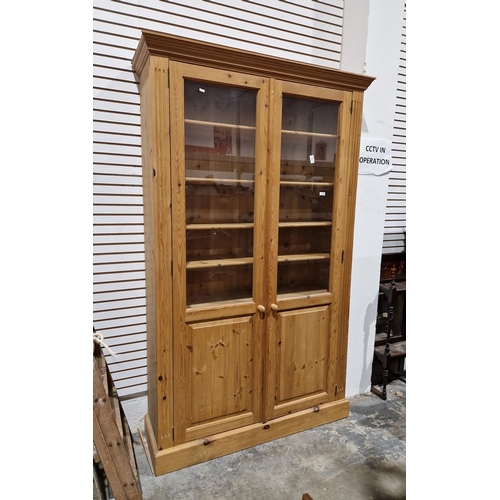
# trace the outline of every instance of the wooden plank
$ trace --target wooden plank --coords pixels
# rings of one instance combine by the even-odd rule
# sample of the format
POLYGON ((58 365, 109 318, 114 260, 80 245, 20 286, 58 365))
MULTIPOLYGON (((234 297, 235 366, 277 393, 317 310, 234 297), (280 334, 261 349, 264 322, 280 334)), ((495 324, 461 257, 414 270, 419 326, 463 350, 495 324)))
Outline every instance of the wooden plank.
POLYGON ((291 309, 295 309, 299 307, 307 307, 331 304, 333 299, 333 294, 326 291, 319 293, 305 293, 283 294, 278 296, 276 303, 279 311, 282 311, 291 309))
POLYGON ((185 119, 185 123, 206 126, 215 126, 227 128, 232 128, 242 130, 256 130, 256 126, 251 126, 235 124, 231 123, 222 123, 210 121, 197 120, 193 119, 185 119))
POLYGON ((185 162, 184 81, 182 67, 179 63, 171 62, 170 67, 171 148, 172 168, 172 256, 173 286, 176 292, 173 296, 173 307, 172 312, 173 326, 174 360, 175 372, 174 383, 175 405, 174 413, 175 437, 174 444, 181 442, 185 439, 185 433, 189 425, 189 420, 191 413, 191 405, 188 390, 188 385, 191 374, 189 372, 189 353, 186 340, 187 328, 184 319, 187 304, 186 295, 186 228, 185 162))
POLYGON ((322 391, 303 397, 293 400, 287 401, 283 403, 277 404, 275 410, 275 415, 280 416, 284 415, 306 408, 312 408, 321 404, 326 404, 329 400, 331 396, 327 393, 322 391))
POLYGON ((252 317, 243 317, 207 322, 191 325, 188 331, 189 336, 190 368, 191 377, 187 384, 190 388, 189 393, 191 397, 190 405, 192 410, 190 425, 186 430, 186 441, 254 423, 257 419, 254 405, 260 403, 253 397, 254 370, 259 370, 259 366, 254 363, 254 355, 256 350, 252 317))
MULTIPOLYGON (((185 443, 166 450, 162 450, 153 455, 152 459, 156 476, 160 475, 203 462, 270 441, 298 432, 347 417, 349 413, 349 404, 347 400, 343 399, 281 417, 271 421, 257 423, 233 430, 185 443)), ((149 431, 148 438, 153 438, 153 434, 149 431)), ((154 442, 151 449, 156 449, 154 442)), ((149 440, 147 446, 151 446, 149 440)))
POLYGON ((294 411, 310 408, 321 403, 325 403, 332 399, 332 395, 327 393, 328 356, 327 356, 330 334, 329 305, 315 308, 298 309, 278 314, 278 321, 276 338, 278 355, 277 380, 277 387, 273 417, 278 417, 294 411))
MULTIPOLYGON (((219 83, 226 86, 253 89, 257 91, 256 130, 256 158, 251 163, 245 158, 245 165, 252 166, 253 172, 247 171, 256 179, 248 182, 255 187, 256 195, 249 200, 249 213, 253 213, 254 221, 243 226, 251 230, 264 225, 265 201, 263 194, 265 190, 265 171, 258 171, 261 165, 265 165, 267 122, 267 80, 256 76, 217 70, 170 62, 170 84, 172 95, 172 121, 173 221, 174 243, 173 252, 174 312, 174 336, 176 373, 175 384, 176 403, 175 408, 175 443, 181 443, 204 430, 195 428, 201 424, 220 430, 254 422, 260 418, 260 365, 262 329, 259 319, 251 316, 196 324, 194 320, 210 321, 206 314, 214 318, 238 314, 245 310, 257 316, 256 301, 260 301, 264 292, 262 282, 264 251, 264 237, 258 231, 253 238, 253 257, 244 256, 236 258, 186 261, 186 206, 194 207, 195 200, 188 199, 185 193, 186 183, 192 179, 185 174, 186 161, 184 125, 184 79, 219 83), (243 276, 244 287, 248 286, 249 297, 242 303, 237 300, 228 300, 223 303, 215 302, 211 311, 197 307, 187 307, 186 292, 191 293, 184 278, 186 270, 209 269, 235 265, 248 266, 248 276, 243 276), (239 372, 235 379, 227 370, 233 370, 235 366, 243 366, 240 359, 241 351, 232 351, 237 343, 226 338, 228 334, 227 328, 238 332, 242 338, 246 338, 245 349, 250 349, 253 366, 249 373, 239 372), (209 338, 212 344, 220 346, 220 340, 225 346, 217 360, 207 357, 206 350, 198 346, 209 338), (230 401, 236 395, 242 406, 234 406, 230 401), (244 322, 247 326, 244 335, 242 328, 234 325, 244 322), (203 351, 204 362, 197 358, 203 351), (232 416, 241 411, 242 417, 232 416), (213 389, 220 384, 226 388, 213 389), (213 421, 213 426, 208 424, 207 420, 213 421), (234 388, 229 382, 238 384, 234 388), (250 412, 250 416, 245 416, 244 412, 250 412)), ((213 297, 229 295, 221 288, 225 284, 214 281, 210 290, 213 297)), ((216 216, 217 208, 211 206, 212 200, 207 199, 202 213, 216 216)), ((203 179, 203 182, 219 183, 219 179, 203 179)), ((210 158, 202 157, 201 168, 205 168, 205 159, 210 163, 210 158)), ((220 224, 207 222, 203 229, 220 224)), ((236 231, 243 227, 233 224, 231 228, 236 231)), ((229 161, 236 169, 239 165, 233 160, 229 161)), ((221 163, 228 163, 228 159, 221 159, 221 163)))
POLYGON ((254 223, 221 223, 219 224, 187 224, 186 227, 187 230, 204 230, 225 229, 254 229, 254 223))
POLYGON ((140 428, 138 428, 137 431, 147 460, 150 467, 151 472, 154 474, 154 468, 152 463, 151 458, 145 438, 144 438, 140 428))
POLYGON ((252 401, 253 345, 251 317, 242 318, 219 320, 191 325, 188 331, 189 341, 190 390, 192 411, 191 415, 192 425, 239 412, 252 410, 252 401))
POLYGON ((106 361, 103 353, 101 347, 94 343, 94 357, 96 361, 99 373, 104 389, 107 395, 109 390, 108 386, 107 377, 106 361))
POLYGON ((202 178, 186 177, 186 183, 193 184, 205 184, 209 185, 214 184, 235 184, 247 186, 254 186, 254 180, 249 180, 234 178, 208 178, 206 177, 202 178))
POLYGON ((248 257, 246 258, 218 259, 199 261, 192 261, 186 263, 186 269, 198 269, 216 267, 237 266, 244 265, 248 265, 253 263, 254 259, 253 257, 248 257))
POLYGON ((277 404, 299 397, 326 390, 326 351, 328 344, 329 330, 329 308, 324 306, 317 308, 300 309, 296 311, 287 311, 278 315, 279 368, 278 372, 279 388, 277 404))
POLYGON ((305 222, 280 222, 279 224, 279 228, 284 228, 305 227, 327 227, 332 225, 332 221, 307 221, 305 222))
POLYGON ((112 383, 109 389, 109 394, 108 392, 109 399, 113 412, 119 433, 123 440, 124 436, 124 423, 122 420, 120 405, 116 389, 112 383))
POLYGON ((199 304, 195 307, 189 308, 185 311, 185 321, 189 323, 197 321, 202 321, 218 319, 222 319, 228 317, 233 317, 254 314, 258 308, 254 301, 249 302, 247 298, 240 301, 234 300, 227 301, 227 303, 216 302, 204 304, 199 304))
POLYGON ((342 127, 339 143, 339 160, 336 172, 336 194, 334 204, 334 223, 335 233, 332 251, 333 259, 332 273, 330 278, 334 297, 332 318, 335 342, 332 343, 330 354, 332 359, 331 366, 332 374, 331 379, 336 398, 345 398, 345 388, 347 357, 347 351, 352 261, 352 253, 354 233, 354 223, 358 170, 359 149, 361 128, 363 93, 359 92, 347 93, 339 113, 339 121, 342 127))
MULTIPOLYGON (((268 185, 268 171, 267 167, 269 126, 270 92, 270 81, 266 79, 260 79, 260 89, 257 94, 256 135, 255 180, 254 223, 254 243, 253 254, 254 258, 253 277, 253 297, 257 307, 261 309, 265 306, 266 296, 265 288, 267 283, 266 268, 266 255, 267 251, 266 232, 262 229, 267 225, 268 210, 266 192, 268 185)), ((255 310, 253 317, 254 330, 252 387, 254 422, 263 420, 263 388, 264 368, 263 364, 265 331, 266 325, 266 315, 255 310)))
POLYGON ((157 432, 156 439, 161 447, 171 446, 173 442, 172 430, 173 424, 173 401, 171 317, 168 313, 172 306, 172 284, 170 272, 171 252, 171 235, 170 180, 169 112, 168 91, 168 59, 164 58, 151 57, 148 61, 140 83, 141 103, 141 123, 143 167, 144 213, 144 231, 146 274, 146 299, 148 306, 146 310, 148 341, 148 412, 157 432))
POLYGON ((330 258, 330 253, 314 253, 312 254, 302 254, 282 255, 278 256, 278 262, 296 262, 300 261, 319 260, 326 260, 330 258))
POLYGON ((282 133, 284 134, 295 135, 311 137, 338 138, 337 134, 331 134, 315 132, 309 132, 294 130, 282 129, 282 133))
POLYGON ((187 442, 197 439, 203 438, 208 435, 213 434, 220 433, 230 429, 240 428, 254 423, 255 421, 255 417, 254 413, 249 411, 223 418, 217 421, 207 423, 194 426, 186 430, 186 442, 187 442))
POLYGON ((117 500, 125 499, 130 500, 134 499, 141 500, 142 496, 137 486, 136 479, 128 459, 125 448, 120 452, 116 453, 114 449, 119 448, 122 442, 117 428, 116 433, 110 431, 109 427, 104 430, 101 427, 94 411, 93 420, 94 424, 93 429, 94 442, 99 451, 101 461, 112 491, 117 500))
MULTIPOLYGON (((341 102, 343 102, 345 96, 344 91, 337 87, 333 88, 329 86, 323 86, 303 84, 300 82, 289 81, 285 80, 282 87, 284 95, 296 96, 300 98, 308 98, 341 102)), ((331 137, 338 137, 336 135, 331 137)), ((312 135, 316 135, 314 132, 312 135)))
POLYGON ((129 455, 116 421, 108 395, 99 372, 98 364, 94 357, 93 384, 93 439, 112 491, 117 500, 142 500, 142 495, 137 483, 136 472, 130 462, 129 455))
POLYGON ((341 90, 350 90, 354 89, 365 90, 373 82, 373 77, 340 71, 322 66, 298 62, 241 50, 206 42, 201 42, 181 37, 148 30, 142 30, 142 36, 132 61, 132 65, 137 74, 141 74, 146 61, 149 55, 161 56, 188 63, 202 65, 211 68, 217 68, 247 74, 255 74, 268 78, 278 78, 306 84, 318 85, 341 90))
MULTIPOLYGON (((265 277, 266 287, 265 306, 268 311, 271 304, 275 303, 277 295, 278 257, 279 212, 279 188, 282 116, 282 82, 278 80, 270 80, 269 124, 267 168, 267 221, 265 227, 266 246, 265 253, 265 277)), ((266 317, 266 331, 263 358, 263 417, 264 421, 270 420, 274 413, 274 399, 277 388, 276 382, 277 372, 276 331, 276 319, 274 313, 268 313, 266 317)))

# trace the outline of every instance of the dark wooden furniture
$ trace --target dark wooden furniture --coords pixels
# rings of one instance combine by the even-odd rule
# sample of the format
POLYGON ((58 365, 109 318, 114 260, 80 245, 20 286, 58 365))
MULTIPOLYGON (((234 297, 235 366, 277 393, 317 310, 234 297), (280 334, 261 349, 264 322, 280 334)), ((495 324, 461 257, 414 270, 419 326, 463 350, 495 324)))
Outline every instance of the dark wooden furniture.
POLYGON ((387 386, 390 381, 396 378, 406 382, 406 372, 404 366, 406 355, 406 265, 405 252, 398 254, 384 256, 382 261, 376 336, 374 351, 371 392, 385 400, 387 399, 387 386), (376 371, 382 369, 382 376, 376 371))

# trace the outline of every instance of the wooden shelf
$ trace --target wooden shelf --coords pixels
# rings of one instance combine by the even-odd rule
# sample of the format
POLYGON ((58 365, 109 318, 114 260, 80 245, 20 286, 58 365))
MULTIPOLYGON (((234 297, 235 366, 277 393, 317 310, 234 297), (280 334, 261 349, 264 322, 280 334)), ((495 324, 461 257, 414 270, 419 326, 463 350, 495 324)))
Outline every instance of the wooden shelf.
MULTIPOLYGON (((216 224, 210 223, 196 223, 192 224, 186 224, 186 230, 190 231, 225 230, 229 230, 254 229, 254 223, 220 223, 216 224)), ((294 222, 279 222, 278 224, 279 228, 303 228, 326 227, 332 227, 332 221, 296 221, 294 222)))
POLYGON ((186 262, 186 270, 194 269, 213 268, 233 266, 239 266, 252 264, 254 260, 253 257, 246 257, 242 258, 220 259, 212 259, 186 262))
POLYGON ((280 185, 287 186, 300 186, 309 187, 313 186, 324 187, 333 187, 334 183, 327 182, 307 181, 280 181, 280 185))
POLYGON ((326 260, 330 258, 330 253, 316 253, 314 254, 300 254, 284 255, 278 256, 278 263, 289 262, 297 262, 313 260, 326 260))
MULTIPOLYGON (((254 259, 253 257, 244 257, 240 258, 220 259, 208 259, 186 262, 186 269, 194 269, 211 268, 248 265, 253 263, 254 259)), ((297 262, 316 260, 326 260, 330 258, 330 253, 314 253, 312 254, 300 254, 282 255, 278 256, 278 263, 297 262)))
POLYGON ((331 134, 312 132, 299 131, 291 130, 282 130, 283 135, 284 134, 297 135, 313 137, 333 138, 337 138, 339 136, 336 134, 331 134))
POLYGON ((211 178, 203 177, 205 178, 186 177, 186 183, 193 184, 205 184, 209 185, 220 184, 237 184, 249 186, 254 186, 254 180, 239 179, 233 178, 211 178))
POLYGON ((229 128, 234 128, 242 130, 256 130, 255 126, 240 125, 228 123, 224 123, 208 121, 189 119, 185 119, 185 123, 188 124, 198 125, 205 126, 215 126, 229 128))
POLYGON ((254 227, 254 223, 223 223, 217 224, 208 223, 204 224, 186 224, 186 230, 214 230, 219 229, 228 230, 251 229, 254 227))
POLYGON ((279 222, 279 228, 283 228, 304 227, 325 227, 332 226, 332 222, 330 221, 317 221, 305 222, 299 221, 301 222, 279 222))

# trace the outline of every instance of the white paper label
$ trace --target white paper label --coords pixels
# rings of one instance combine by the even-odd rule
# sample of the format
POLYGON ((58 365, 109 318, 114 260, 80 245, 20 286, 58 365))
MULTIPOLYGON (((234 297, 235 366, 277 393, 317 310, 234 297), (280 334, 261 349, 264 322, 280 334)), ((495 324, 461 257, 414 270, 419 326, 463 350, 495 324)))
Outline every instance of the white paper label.
POLYGON ((362 175, 381 175, 390 171, 392 167, 391 162, 391 145, 390 141, 365 137, 361 137, 360 145, 359 164, 359 168, 358 173, 362 175))

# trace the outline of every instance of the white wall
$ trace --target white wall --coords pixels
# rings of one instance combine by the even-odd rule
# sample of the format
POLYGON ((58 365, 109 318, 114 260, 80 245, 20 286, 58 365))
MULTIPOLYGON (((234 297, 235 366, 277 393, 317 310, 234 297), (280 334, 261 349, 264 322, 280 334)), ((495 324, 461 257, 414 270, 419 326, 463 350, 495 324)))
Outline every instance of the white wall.
MULTIPOLYGON (((363 114, 362 135, 392 142, 396 96, 396 86, 399 57, 401 28, 405 4, 405 0, 345 0, 344 11, 343 44, 341 62, 342 70, 366 74, 377 78, 365 92, 363 114)), ((368 392, 370 388, 381 259, 389 174, 379 176, 369 175, 359 175, 358 184, 354 242, 352 280, 349 327, 346 391, 347 397, 368 392)))

